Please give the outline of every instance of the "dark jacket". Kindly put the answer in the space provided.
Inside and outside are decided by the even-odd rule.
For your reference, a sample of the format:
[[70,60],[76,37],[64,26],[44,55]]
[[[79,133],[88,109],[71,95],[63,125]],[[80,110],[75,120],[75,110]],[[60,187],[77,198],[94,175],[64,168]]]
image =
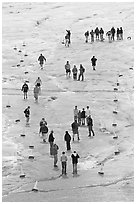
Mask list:
[[46,58],[42,55],[40,55],[38,59],[38,61],[43,62],[45,60],[46,62]]
[[98,26],[95,30],[95,34],[98,35],[99,35],[99,31],[100,32],[98,28]]
[[30,111],[27,107],[24,111],[25,115],[25,117],[29,117],[30,113]]
[[66,142],[70,142],[71,141],[71,137],[69,133],[65,133],[64,138],[64,139]]
[[89,123],[86,125],[90,126],[93,126],[93,122],[92,118],[88,117],[87,123]]
[[40,122],[40,127],[44,125],[47,125],[47,122],[42,120]]
[[72,161],[73,164],[77,164],[78,162],[78,158],[80,158],[78,154],[76,154],[76,156],[73,154],[71,155]]
[[114,27],[111,28],[111,33],[114,34],[116,33],[114,32],[116,32]]
[[82,74],[85,72],[85,68],[82,66],[81,65],[79,70],[81,75]]
[[22,91],[25,92],[27,92],[29,88],[27,84],[25,83],[22,87]]
[[58,154],[58,150],[59,148],[57,144],[54,144],[52,148],[52,154],[54,155]]
[[91,59],[92,65],[93,66],[97,65],[96,64],[97,59],[94,57]]
[[40,127],[40,132],[44,133],[48,133],[48,127],[45,125]]
[[85,118],[86,117],[84,109],[81,113],[81,118]]
[[78,124],[77,122],[74,122],[71,124],[72,130],[78,130],[79,125]]
[[49,142],[54,142],[55,137],[54,139],[52,131],[49,135],[48,142],[51,143]]
[[104,34],[104,32],[102,28],[100,30],[100,34]]

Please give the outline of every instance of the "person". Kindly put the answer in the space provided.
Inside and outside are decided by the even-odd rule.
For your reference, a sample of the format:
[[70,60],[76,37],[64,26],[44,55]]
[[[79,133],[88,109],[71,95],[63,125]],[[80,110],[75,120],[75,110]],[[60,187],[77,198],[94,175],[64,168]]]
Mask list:
[[24,99],[27,99],[27,93],[29,89],[29,88],[26,82],[25,81],[22,87],[21,91],[23,91],[24,95]]
[[84,81],[84,75],[85,69],[81,63],[80,65],[80,70],[79,68],[80,73],[79,74],[78,81],[80,81],[80,77],[82,77],[82,81]]
[[81,125],[85,125],[85,121],[86,115],[85,109],[83,107],[81,114]]
[[104,40],[103,35],[104,35],[104,31],[101,27],[99,32],[100,34],[100,40],[103,41]]
[[46,59],[41,53],[38,59],[38,60],[40,63],[41,69],[43,69],[44,60],[46,63]]
[[71,44],[71,34],[70,30],[66,30],[67,32],[67,33],[69,40],[69,44]]
[[52,129],[49,135],[48,141],[50,145],[50,155],[53,155],[53,153],[52,149],[55,138],[54,139],[53,133],[54,133]]
[[52,149],[52,153],[54,157],[54,167],[59,167],[57,166],[58,158],[58,152],[59,148],[57,144],[53,144]]
[[93,129],[93,121],[91,117],[91,115],[89,115],[87,124],[89,133],[89,136],[87,137],[91,137],[91,131],[94,137],[95,135]]
[[42,125],[40,128],[39,132],[39,136],[41,132],[42,134],[42,138],[44,143],[45,142],[46,144],[47,141],[45,140],[47,140],[48,128],[46,125]]
[[80,127],[81,124],[81,111],[79,109],[78,114],[78,123]]
[[78,152],[74,151],[71,156],[72,160],[73,168],[73,172],[71,173],[76,174],[77,174],[77,167],[78,159],[81,157],[76,153]]
[[26,119],[26,125],[29,125],[30,113],[30,106],[28,106],[24,111]]
[[95,32],[96,36],[96,40],[99,40],[99,33],[100,35],[98,27],[96,27]]
[[119,32],[120,30],[119,34],[120,32],[120,39],[123,40],[123,30],[121,26]]
[[78,116],[78,110],[77,106],[75,106],[74,111],[74,120],[77,120]]
[[114,42],[115,38],[114,40],[115,32],[116,32],[114,27],[112,27],[111,30],[111,40],[113,40]]
[[38,102],[39,90],[39,88],[36,84],[33,91],[34,93],[35,102]]
[[110,32],[112,31],[108,31],[106,34],[107,37],[108,35],[108,39],[109,43],[113,42],[111,40],[112,33]]
[[75,64],[72,70],[73,74],[73,79],[76,80],[77,80],[77,74],[78,70],[77,69]]
[[118,27],[117,29],[117,33],[116,31],[117,35],[117,40],[120,40],[120,31]]
[[90,33],[91,37],[91,43],[95,42],[94,41],[94,35],[95,33],[92,29]]
[[68,131],[66,131],[64,137],[64,139],[66,142],[67,151],[71,150],[70,141],[71,143],[71,137]]
[[84,34],[86,39],[85,42],[88,43],[89,33],[89,31],[86,31],[85,34]]
[[45,118],[42,118],[40,122],[40,127],[43,125],[47,125],[47,121],[46,123]]
[[66,173],[67,159],[67,155],[66,157],[65,152],[62,152],[61,159],[60,157],[62,168],[62,175],[66,175],[68,173]]
[[42,81],[40,77],[38,77],[35,82],[35,86],[36,84],[39,89],[39,95],[41,93],[41,89]]
[[91,59],[93,70],[97,70],[95,68],[96,66],[96,62],[97,60],[94,55]]
[[79,135],[79,133],[78,128],[79,126],[76,119],[71,125],[73,134],[73,142],[74,140],[74,136],[77,135],[78,141],[80,140]]
[[88,118],[91,114],[91,112],[89,106],[87,106],[86,109],[86,124],[88,124]]
[[66,76],[70,77],[71,73],[71,71],[69,61],[67,61],[66,65],[65,63]]
[[70,42],[69,44],[69,38],[68,34],[66,35],[65,36],[65,46],[69,47]]

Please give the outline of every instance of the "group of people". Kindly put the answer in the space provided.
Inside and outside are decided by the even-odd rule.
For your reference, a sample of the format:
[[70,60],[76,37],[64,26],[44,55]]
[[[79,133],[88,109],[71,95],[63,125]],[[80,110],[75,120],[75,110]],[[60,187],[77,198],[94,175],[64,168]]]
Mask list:
[[[89,35],[90,37],[91,43],[93,43],[96,39],[96,41],[100,41],[99,40],[103,42],[104,41],[104,37],[103,37],[105,32],[104,32],[103,28],[100,28],[100,30],[97,26],[94,31],[93,28],[89,34],[89,31],[87,31],[84,33],[85,37],[85,42],[88,43],[89,39]],[[115,40],[115,32],[116,34],[117,40],[123,40],[123,31],[122,27],[115,29],[113,26],[110,31],[106,32],[106,36],[108,37],[109,42],[111,42]]]

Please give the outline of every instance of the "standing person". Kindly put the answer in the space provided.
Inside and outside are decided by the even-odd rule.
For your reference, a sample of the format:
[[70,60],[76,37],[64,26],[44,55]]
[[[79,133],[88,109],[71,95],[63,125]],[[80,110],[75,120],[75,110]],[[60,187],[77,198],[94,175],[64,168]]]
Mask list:
[[77,174],[77,167],[78,159],[80,158],[76,151],[74,151],[72,155],[71,155],[73,167],[73,172],[71,173],[76,174]]
[[65,63],[66,76],[67,78],[67,76],[70,77],[71,73],[71,69],[69,68],[71,68],[68,60],[66,64]]
[[120,39],[123,40],[123,30],[121,26],[119,31],[120,35]]
[[69,131],[66,131],[64,137],[65,142],[66,140],[67,151],[71,150],[70,141],[71,143],[71,137],[69,133],[67,132]]
[[61,159],[60,157],[62,168],[62,175],[66,175],[68,173],[66,173],[67,159],[67,155],[66,157],[65,152],[62,152]]
[[75,106],[74,111],[74,120],[77,120],[78,118],[78,110],[77,106]]
[[94,55],[91,59],[93,70],[97,70],[95,68],[96,66],[96,62],[97,60]]
[[45,118],[42,118],[41,122],[40,120],[40,127],[43,125],[47,125],[47,121],[46,123]]
[[85,121],[86,115],[85,109],[83,107],[81,114],[81,125],[85,125]]
[[39,88],[36,84],[33,91],[34,93],[35,102],[38,102],[39,90]]
[[41,132],[42,134],[42,138],[44,143],[45,142],[46,144],[47,140],[46,142],[48,133],[48,127],[46,125],[42,125],[40,128],[39,132],[39,136]]
[[79,135],[79,131],[78,130],[79,126],[77,122],[77,120],[76,120],[71,124],[73,135],[73,142],[74,140],[74,136],[77,135],[78,141],[80,140]]
[[75,64],[72,70],[73,74],[73,79],[76,80],[77,80],[77,74],[78,70],[77,69]]
[[53,153],[52,149],[55,138],[54,139],[53,133],[54,133],[52,129],[49,135],[48,141],[50,144],[50,155],[53,155]]
[[66,35],[65,36],[65,46],[69,47],[70,42],[69,44],[69,38],[68,34]]
[[59,148],[57,144],[53,144],[52,149],[52,153],[54,157],[54,167],[59,167],[57,166],[58,158],[58,152]]
[[91,131],[94,137],[95,135],[93,129],[93,121],[91,117],[91,115],[89,115],[88,120],[87,127],[88,125],[89,136],[87,137],[91,137]]
[[85,69],[81,63],[80,65],[80,70],[79,68],[80,73],[79,74],[78,81],[80,81],[80,77],[82,77],[82,81],[84,81],[84,75]]
[[38,59],[39,63],[41,67],[42,70],[43,68],[44,60],[46,63],[46,59],[41,53]]
[[100,34],[100,40],[103,41],[104,40],[103,36],[104,34],[104,30],[101,28],[99,32]]
[[81,111],[79,109],[78,114],[78,123],[80,127],[81,124]]
[[109,30],[106,34],[107,37],[108,35],[108,39],[109,43],[113,42],[111,41],[112,39],[111,35],[112,36],[111,30],[110,32]]
[[87,106],[86,109],[86,124],[88,124],[88,118],[91,114],[91,112],[89,106]]
[[67,32],[67,33],[69,40],[69,44],[71,44],[71,34],[70,30],[66,30]]
[[91,43],[95,42],[94,41],[94,35],[95,33],[92,29],[90,33],[91,37]]
[[96,27],[95,32],[96,36],[96,40],[99,40],[99,31],[98,27]]
[[38,77],[35,82],[35,86],[36,84],[39,89],[39,95],[41,93],[41,89],[42,81],[40,77]]
[[24,111],[26,119],[26,125],[29,125],[30,113],[30,106],[28,106]]
[[111,30],[111,40],[113,40],[114,42],[115,38],[114,40],[115,35],[115,31],[116,32],[114,27],[112,27]]
[[29,89],[29,88],[26,82],[25,81],[22,87],[21,91],[23,91],[24,95],[24,99],[27,99],[27,93]]
[[120,35],[120,31],[118,27],[117,29],[117,33],[116,31],[117,35],[117,40],[120,40],[120,36],[118,35]]
[[85,34],[84,34],[86,39],[85,42],[88,43],[89,33],[89,31],[86,31]]

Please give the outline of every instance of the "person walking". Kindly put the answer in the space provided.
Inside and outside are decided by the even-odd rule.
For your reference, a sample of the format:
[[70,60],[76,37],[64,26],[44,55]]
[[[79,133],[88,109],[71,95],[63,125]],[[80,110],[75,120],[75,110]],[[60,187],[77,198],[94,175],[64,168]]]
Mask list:
[[39,132],[39,136],[41,132],[42,134],[42,138],[44,143],[48,142],[47,141],[46,142],[48,133],[48,129],[47,125],[42,125],[40,128]]
[[88,124],[88,118],[91,114],[91,112],[89,106],[87,106],[86,109],[86,124]]
[[35,84],[39,89],[39,94],[41,94],[41,89],[42,81],[40,77],[38,77],[35,82]]
[[77,120],[78,118],[78,109],[76,105],[73,112],[74,112],[74,120]]
[[39,88],[36,84],[33,91],[34,93],[35,102],[38,102],[39,90]]
[[115,29],[113,26],[111,29],[111,40],[113,40],[114,42],[115,38],[114,40],[116,30]]
[[71,31],[70,30],[66,30],[67,32],[68,37],[69,41],[69,44],[71,44]]
[[46,123],[45,118],[42,118],[40,122],[40,127],[43,125],[47,125],[47,121]]
[[79,131],[78,130],[79,126],[77,122],[77,120],[76,120],[71,124],[73,135],[73,142],[74,140],[75,135],[77,135],[78,142],[80,140],[79,135]]
[[69,42],[69,37],[67,33],[65,36],[65,46],[69,47],[70,43]]
[[73,172],[71,173],[76,174],[77,174],[77,166],[78,160],[80,157],[75,150],[72,155],[71,155],[73,167]]
[[30,115],[30,106],[28,106],[24,111],[24,112],[26,119],[26,125],[29,125]]
[[90,33],[91,37],[91,43],[95,42],[94,41],[94,35],[95,33],[92,29]]
[[41,69],[43,69],[44,60],[46,63],[46,59],[41,53],[38,59]]
[[79,74],[78,81],[80,81],[80,77],[82,77],[82,81],[84,81],[84,75],[85,69],[81,63],[80,65],[80,70],[79,68],[80,73]]
[[70,141],[71,143],[71,137],[69,133],[67,132],[69,131],[66,131],[64,137],[64,139],[66,142],[67,151],[71,150]]
[[79,109],[78,114],[78,123],[80,127],[81,124],[81,111]]
[[59,148],[57,144],[53,144],[52,149],[52,153],[54,157],[54,167],[59,167],[57,166],[58,158],[58,152]]
[[103,41],[104,41],[103,34],[104,36],[104,31],[101,27],[99,32],[100,34],[100,40]]
[[53,133],[54,133],[52,129],[49,135],[48,141],[50,145],[50,155],[53,155],[53,153],[52,149],[55,138],[54,139]]
[[85,35],[85,40],[86,38],[85,42],[88,43],[89,33],[89,31],[86,31],[84,35]]
[[85,109],[83,107],[81,114],[81,125],[85,125],[85,121],[86,115]]
[[63,151],[60,159],[62,167],[62,176],[68,174],[66,173],[67,161],[67,156],[65,155],[65,151],[64,153]]
[[91,115],[90,114],[88,118],[87,122],[88,120],[87,124],[89,133],[88,137],[91,137],[91,131],[94,137],[95,135],[95,134],[93,130],[93,121],[91,117]]
[[25,81],[22,87],[21,91],[23,91],[24,95],[24,99],[27,99],[27,93],[29,89],[29,88],[26,82]]
[[71,78],[70,77],[71,73],[71,69],[69,68],[71,68],[68,60],[66,64],[65,63],[66,76],[67,77]]
[[77,80],[77,73],[78,71],[76,66],[75,64],[72,70],[73,74],[73,79],[76,80]]
[[97,70],[95,68],[96,66],[96,62],[97,60],[94,55],[91,59],[93,70]]
[[99,40],[99,35],[100,33],[98,27],[96,27],[95,32],[96,37],[96,41]]

